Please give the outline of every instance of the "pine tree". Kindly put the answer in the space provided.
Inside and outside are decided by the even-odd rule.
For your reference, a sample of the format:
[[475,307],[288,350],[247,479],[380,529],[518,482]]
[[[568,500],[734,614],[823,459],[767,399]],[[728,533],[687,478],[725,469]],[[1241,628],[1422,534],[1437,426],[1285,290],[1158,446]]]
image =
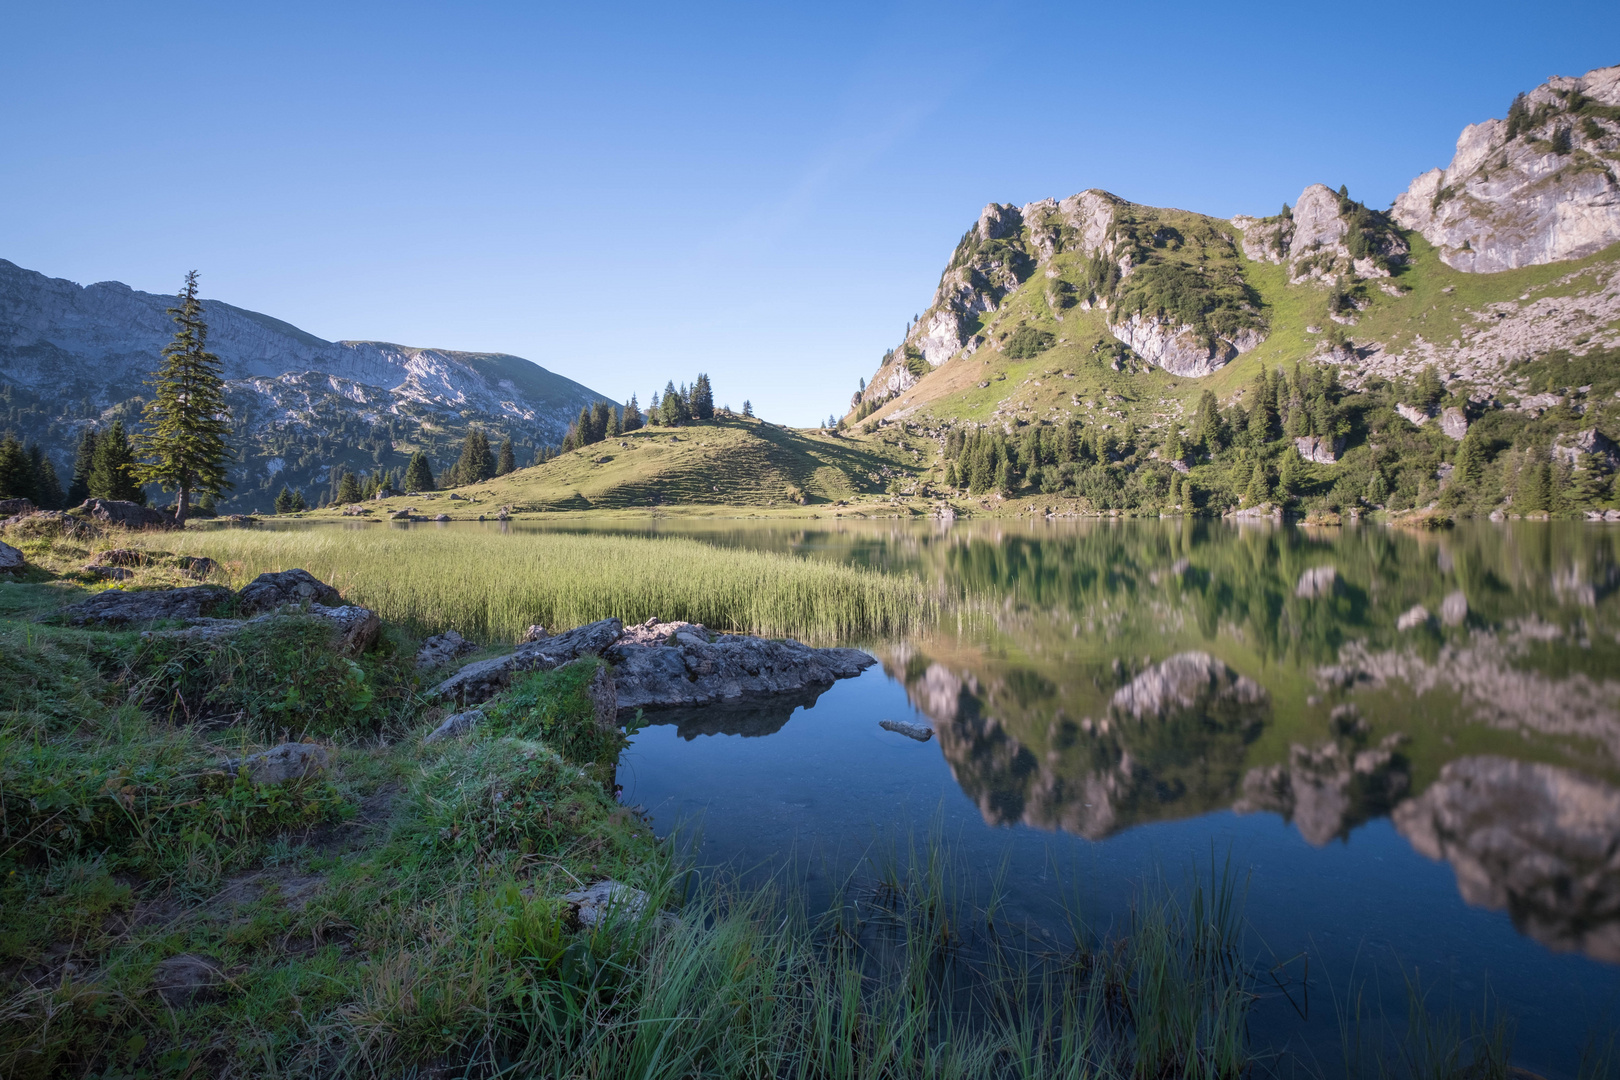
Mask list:
[[23,445],[13,434],[8,433],[0,443],[0,498],[10,499],[23,498],[33,500],[37,494],[34,489],[34,473]]
[[94,464],[97,438],[95,430],[87,427],[81,436],[76,455],[73,475],[67,494],[67,501],[69,506],[78,506],[90,497],[90,475]]
[[627,433],[637,430],[642,426],[642,417],[637,400],[634,393],[624,407],[621,425],[622,432]]
[[216,496],[229,486],[225,467],[231,456],[225,440],[229,431],[228,410],[223,391],[223,367],[218,357],[206,350],[207,327],[197,295],[197,272],[191,271],[179,295],[179,306],[168,310],[178,327],[173,340],[163,350],[163,363],[148,382],[155,394],[143,410],[144,429],[136,435],[135,446],[142,459],[134,473],[138,482],[160,484],[165,491],[176,490],[175,521],[183,526],[193,492],[208,491]]
[[655,391],[652,395],[645,416],[645,424],[649,426],[656,426],[661,422],[662,406],[659,393]]
[[295,489],[293,493],[292,508],[293,512],[302,512],[308,510],[308,505],[301,489]]
[[495,472],[495,476],[504,476],[514,471],[516,467],[515,460],[515,454],[511,437],[506,437],[501,444]]
[[486,481],[495,475],[495,460],[486,436],[481,428],[474,426],[469,428],[460,457],[453,468],[449,486],[463,486]]
[[1179,472],[1173,472],[1171,476],[1168,499],[1168,505],[1173,507],[1181,505],[1182,499],[1182,478]]
[[135,478],[135,460],[132,448],[121,421],[115,421],[107,433],[97,439],[96,453],[89,484],[91,497],[145,504],[145,492]]
[[403,483],[407,492],[424,492],[434,490],[435,483],[427,456],[424,451],[418,450],[412,454],[407,467]]
[[274,512],[278,515],[290,514],[293,510],[294,502],[293,492],[285,482],[273,501]]
[[1270,500],[1270,490],[1265,467],[1263,461],[1256,461],[1248,486],[1244,494],[1244,504],[1248,507],[1255,507]]
[[751,403],[752,402],[745,398],[742,408],[742,415],[747,418],[753,418],[754,414]]
[[1004,458],[997,469],[996,484],[998,492],[1005,496],[1011,496],[1016,487],[1016,478],[1013,464],[1010,458]]
[[362,501],[362,491],[359,481],[354,473],[345,468],[338,482],[334,502],[339,505],[347,505]]
[[1514,502],[1514,509],[1522,513],[1544,512],[1549,509],[1551,497],[1551,471],[1549,463],[1539,455],[1530,456],[1521,470]]
[[956,462],[949,462],[946,467],[943,482],[946,487],[954,489],[959,488],[959,479]]
[[1507,113],[1505,136],[1506,140],[1511,140],[1525,132],[1529,126],[1529,113],[1527,100],[1525,94],[1521,92],[1513,100]]
[[682,392],[677,390],[673,382],[669,380],[663,393],[661,403],[662,423],[667,426],[678,426],[689,418],[690,413]]
[[1477,426],[1471,426],[1465,435],[1459,448],[1456,464],[1457,478],[1465,484],[1472,485],[1478,484],[1483,477],[1486,462],[1484,450]]
[[714,419],[714,402],[711,383],[707,374],[700,373],[692,389],[690,406],[693,419],[706,421]]
[[59,510],[64,508],[65,496],[61,488],[53,463],[37,443],[29,448],[28,453],[33,480],[36,504],[43,509]]
[[596,401],[592,407],[590,414],[590,436],[589,440],[592,444],[600,442],[606,438],[609,424],[608,418],[611,412],[611,405],[605,401]]

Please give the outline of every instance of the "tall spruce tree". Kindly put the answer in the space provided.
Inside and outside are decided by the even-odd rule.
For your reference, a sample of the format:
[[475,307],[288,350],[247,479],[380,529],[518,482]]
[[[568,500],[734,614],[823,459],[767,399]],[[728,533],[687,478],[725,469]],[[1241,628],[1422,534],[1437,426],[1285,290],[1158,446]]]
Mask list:
[[403,483],[407,492],[422,492],[434,490],[435,483],[428,458],[424,451],[417,450],[412,455],[407,466]]
[[362,488],[359,480],[353,472],[344,469],[339,479],[334,500],[336,504],[344,505],[361,502],[362,498]]
[[475,426],[469,428],[460,458],[453,470],[453,486],[462,486],[486,481],[494,476],[496,463],[487,438],[482,428]]
[[622,413],[621,428],[622,432],[627,433],[637,430],[642,426],[642,417],[635,393],[625,405]]
[[274,498],[273,507],[276,514],[281,515],[293,512],[294,500],[293,494],[289,486],[284,483],[282,488]]
[[65,495],[61,487],[53,463],[40,445],[36,443],[29,447],[28,454],[35,493],[35,503],[43,509],[54,510],[64,509]]
[[70,506],[78,506],[90,497],[90,475],[94,464],[97,438],[95,430],[87,427],[81,436],[77,450],[73,474],[67,494],[67,501]]
[[223,391],[223,367],[220,359],[205,348],[208,330],[197,294],[198,274],[195,270],[187,274],[177,307],[168,310],[178,328],[172,341],[163,350],[163,363],[148,382],[155,394],[143,410],[144,427],[135,437],[135,447],[141,459],[134,473],[140,483],[158,483],[164,491],[177,491],[174,516],[177,524],[185,521],[193,493],[207,491],[216,496],[230,486],[225,473],[231,455],[225,439],[229,431],[228,410]]
[[91,497],[145,504],[145,491],[135,478],[135,460],[133,450],[120,419],[103,435],[98,437],[89,485]]
[[687,415],[688,409],[682,395],[671,379],[666,385],[661,398],[661,421],[666,426],[679,426]]
[[706,373],[700,373],[692,389],[690,397],[690,409],[692,417],[697,420],[712,420],[714,416],[714,401],[711,383]]
[[0,498],[10,499],[23,498],[34,500],[37,493],[34,489],[35,476],[24,447],[15,435],[8,433],[0,441]]
[[505,437],[502,442],[500,449],[495,471],[495,476],[504,476],[514,471],[516,467],[514,447],[510,437]]

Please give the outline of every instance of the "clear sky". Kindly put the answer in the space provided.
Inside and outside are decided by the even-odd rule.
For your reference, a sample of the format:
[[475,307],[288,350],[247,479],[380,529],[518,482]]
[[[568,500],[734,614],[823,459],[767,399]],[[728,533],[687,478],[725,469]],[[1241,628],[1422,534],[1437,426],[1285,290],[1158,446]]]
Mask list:
[[1223,215],[1273,212],[1311,182],[1344,183],[1367,204],[1386,207],[1416,173],[1447,162],[1462,125],[1503,113],[1516,90],[1620,61],[1620,22],[1613,1],[1555,3],[1167,4],[667,3],[93,4],[0,1],[0,257],[55,276],[170,293],[196,267],[207,295],[282,318],[320,336],[517,353],[619,399],[709,372],[719,401],[798,425],[835,413],[928,300],[955,242],[988,201],[1019,203],[1100,186],[1132,200]]

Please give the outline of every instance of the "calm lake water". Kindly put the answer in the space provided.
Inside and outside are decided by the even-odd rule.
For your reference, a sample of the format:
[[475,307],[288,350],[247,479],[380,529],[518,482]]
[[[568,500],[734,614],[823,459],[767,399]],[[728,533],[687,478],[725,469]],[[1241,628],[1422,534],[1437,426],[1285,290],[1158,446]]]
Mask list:
[[[1620,525],[1475,525],[1423,536],[1379,527],[1316,529],[1193,522],[777,523],[663,521],[611,531],[669,533],[918,575],[986,598],[949,625],[903,639],[862,642],[882,663],[801,707],[652,718],[622,759],[624,801],[647,808],[659,830],[701,827],[700,859],[761,873],[792,864],[808,875],[812,896],[893,838],[939,830],[956,855],[989,877],[1004,867],[1010,914],[1053,923],[1067,895],[1095,929],[1118,923],[1147,879],[1186,881],[1194,866],[1228,857],[1246,878],[1250,947],[1262,970],[1254,1037],[1332,1075],[1338,1066],[1338,1000],[1359,985],[1369,1010],[1404,1017],[1408,977],[1418,977],[1432,1005],[1476,1012],[1490,1000],[1516,1023],[1516,1061],[1550,1078],[1573,1077],[1590,1032],[1615,1030],[1620,1013]],[[883,718],[928,724],[937,738],[922,744],[878,727]]]

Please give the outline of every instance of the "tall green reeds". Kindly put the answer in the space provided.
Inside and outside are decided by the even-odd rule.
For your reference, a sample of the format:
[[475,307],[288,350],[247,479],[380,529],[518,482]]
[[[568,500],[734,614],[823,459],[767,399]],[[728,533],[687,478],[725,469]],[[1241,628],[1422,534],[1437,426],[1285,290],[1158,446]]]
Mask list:
[[304,530],[221,530],[150,538],[148,545],[213,558],[226,566],[237,583],[267,571],[301,567],[336,586],[347,598],[377,610],[382,617],[429,633],[450,629],[488,641],[514,640],[534,623],[558,629],[614,615],[631,623],[649,618],[690,620],[714,629],[832,641],[905,631],[937,615],[939,596],[913,575],[883,573],[778,554],[724,549],[685,539],[559,534],[323,527]]

